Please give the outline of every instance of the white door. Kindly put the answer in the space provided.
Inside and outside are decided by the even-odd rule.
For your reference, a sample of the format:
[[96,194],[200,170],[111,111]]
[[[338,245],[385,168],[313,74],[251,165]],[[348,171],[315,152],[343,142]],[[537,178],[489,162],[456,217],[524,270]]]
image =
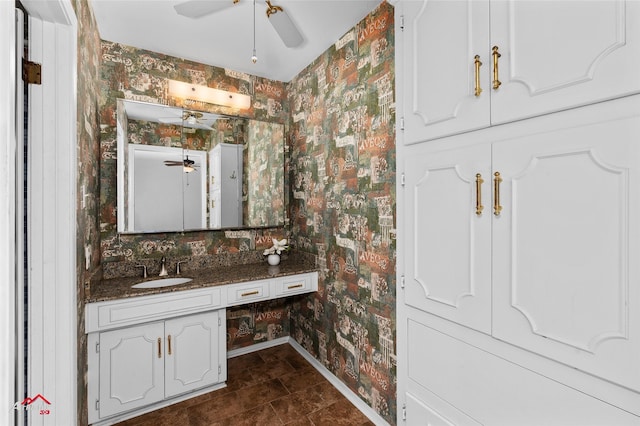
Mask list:
[[100,333],[100,417],[106,417],[121,412],[144,406],[164,399],[164,359],[165,355],[163,347],[164,326],[162,322],[133,327]]
[[[400,14],[403,18],[397,19],[398,59],[401,63],[402,75],[398,76],[399,89],[403,92],[402,115],[404,119],[404,143],[408,144],[489,126],[490,118],[490,91],[486,84],[489,79],[490,60],[489,49],[489,6],[487,1],[445,1],[419,0],[399,3],[396,15]],[[475,58],[476,54],[481,64],[478,77],[481,93],[476,97],[476,74]]]
[[406,202],[404,207],[406,228],[404,251],[406,255],[405,304],[489,334],[491,330],[491,177],[491,145],[482,145],[444,151],[434,151],[426,144],[407,147],[406,179],[403,191]]
[[497,338],[640,392],[640,328],[640,277],[638,265],[640,233],[638,222],[640,215],[640,143],[640,117],[636,116],[518,138],[494,144],[493,159],[494,169],[503,175],[500,200],[504,208],[500,216],[494,219],[493,300],[493,335]]
[[166,321],[165,326],[165,349],[166,353],[165,364],[165,397],[169,397],[220,382],[225,379],[220,377],[222,372],[220,353],[220,341],[219,310],[202,314],[189,316]]
[[492,1],[491,6],[491,45],[499,48],[498,72],[501,85],[497,90],[491,90],[491,118],[492,124],[510,121],[583,105],[640,91],[640,1],[607,0],[603,1]]

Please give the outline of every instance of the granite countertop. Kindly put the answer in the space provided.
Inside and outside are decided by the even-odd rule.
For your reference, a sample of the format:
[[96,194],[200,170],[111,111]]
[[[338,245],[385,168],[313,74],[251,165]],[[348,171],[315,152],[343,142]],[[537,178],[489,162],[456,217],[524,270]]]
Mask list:
[[132,285],[145,281],[149,281],[161,278],[150,273],[148,278],[134,277],[113,278],[103,280],[91,288],[90,294],[86,295],[85,302],[89,303],[156,294],[166,293],[250,281],[317,271],[316,266],[304,259],[293,257],[284,260],[277,266],[270,266],[265,262],[242,264],[184,271],[181,275],[170,274],[167,278],[173,278],[177,277],[192,278],[192,281],[183,284],[158,288],[138,289],[132,288]]

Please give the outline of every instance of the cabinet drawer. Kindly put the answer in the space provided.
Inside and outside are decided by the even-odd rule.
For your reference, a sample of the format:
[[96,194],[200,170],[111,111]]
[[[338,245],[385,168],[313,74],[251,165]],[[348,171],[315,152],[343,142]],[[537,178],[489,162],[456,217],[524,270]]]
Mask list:
[[283,277],[276,282],[275,295],[276,297],[285,296],[307,292],[312,290],[312,283],[311,274],[306,274],[302,275],[298,275],[287,277]]
[[201,290],[196,290],[157,295],[139,297],[106,302],[91,303],[86,306],[86,321],[85,332],[99,331],[161,319],[170,318],[187,314],[207,311],[221,307],[221,288],[208,288]]
[[230,286],[227,291],[227,305],[230,306],[268,299],[270,295],[270,280],[266,280],[264,281],[255,281],[243,284],[239,284]]

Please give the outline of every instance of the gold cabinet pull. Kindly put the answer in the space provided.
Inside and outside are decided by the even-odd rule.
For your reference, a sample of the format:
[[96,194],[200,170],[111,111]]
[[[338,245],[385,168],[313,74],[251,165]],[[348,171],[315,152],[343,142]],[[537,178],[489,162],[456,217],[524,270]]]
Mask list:
[[482,66],[482,62],[480,61],[480,57],[479,55],[475,55],[474,59],[475,71],[475,87],[474,96],[479,97],[482,91],[481,87],[480,86],[480,67]]
[[295,285],[291,285],[286,288],[288,289],[294,289],[303,287],[303,284],[297,284]]
[[501,56],[501,54],[497,51],[499,50],[498,46],[494,46],[492,49],[493,63],[493,90],[497,90],[502,83],[499,81],[499,77],[498,60]]
[[481,185],[485,182],[482,178],[480,173],[479,172],[476,176],[476,215],[480,216],[481,215],[484,208],[482,204],[481,197]]
[[169,335],[167,336],[168,348],[168,355],[172,355],[172,348],[171,335]]
[[158,354],[158,358],[161,358],[162,356],[162,352],[161,347],[162,343],[161,342],[161,338],[158,338],[157,340]]
[[494,175],[494,215],[499,216],[502,210],[502,206],[500,204],[500,184],[503,180],[499,172],[495,172]]
[[256,291],[246,292],[247,293],[242,293],[241,296],[242,297],[250,296],[259,294],[259,292],[257,289]]

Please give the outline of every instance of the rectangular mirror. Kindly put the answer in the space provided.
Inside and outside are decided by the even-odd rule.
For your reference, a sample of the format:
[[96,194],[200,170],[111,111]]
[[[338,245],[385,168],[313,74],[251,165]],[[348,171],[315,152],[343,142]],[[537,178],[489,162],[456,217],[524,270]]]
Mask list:
[[234,229],[284,226],[284,125],[163,105],[119,99],[117,103],[117,142],[118,156],[117,179],[117,204],[118,233],[175,232],[209,229]]

